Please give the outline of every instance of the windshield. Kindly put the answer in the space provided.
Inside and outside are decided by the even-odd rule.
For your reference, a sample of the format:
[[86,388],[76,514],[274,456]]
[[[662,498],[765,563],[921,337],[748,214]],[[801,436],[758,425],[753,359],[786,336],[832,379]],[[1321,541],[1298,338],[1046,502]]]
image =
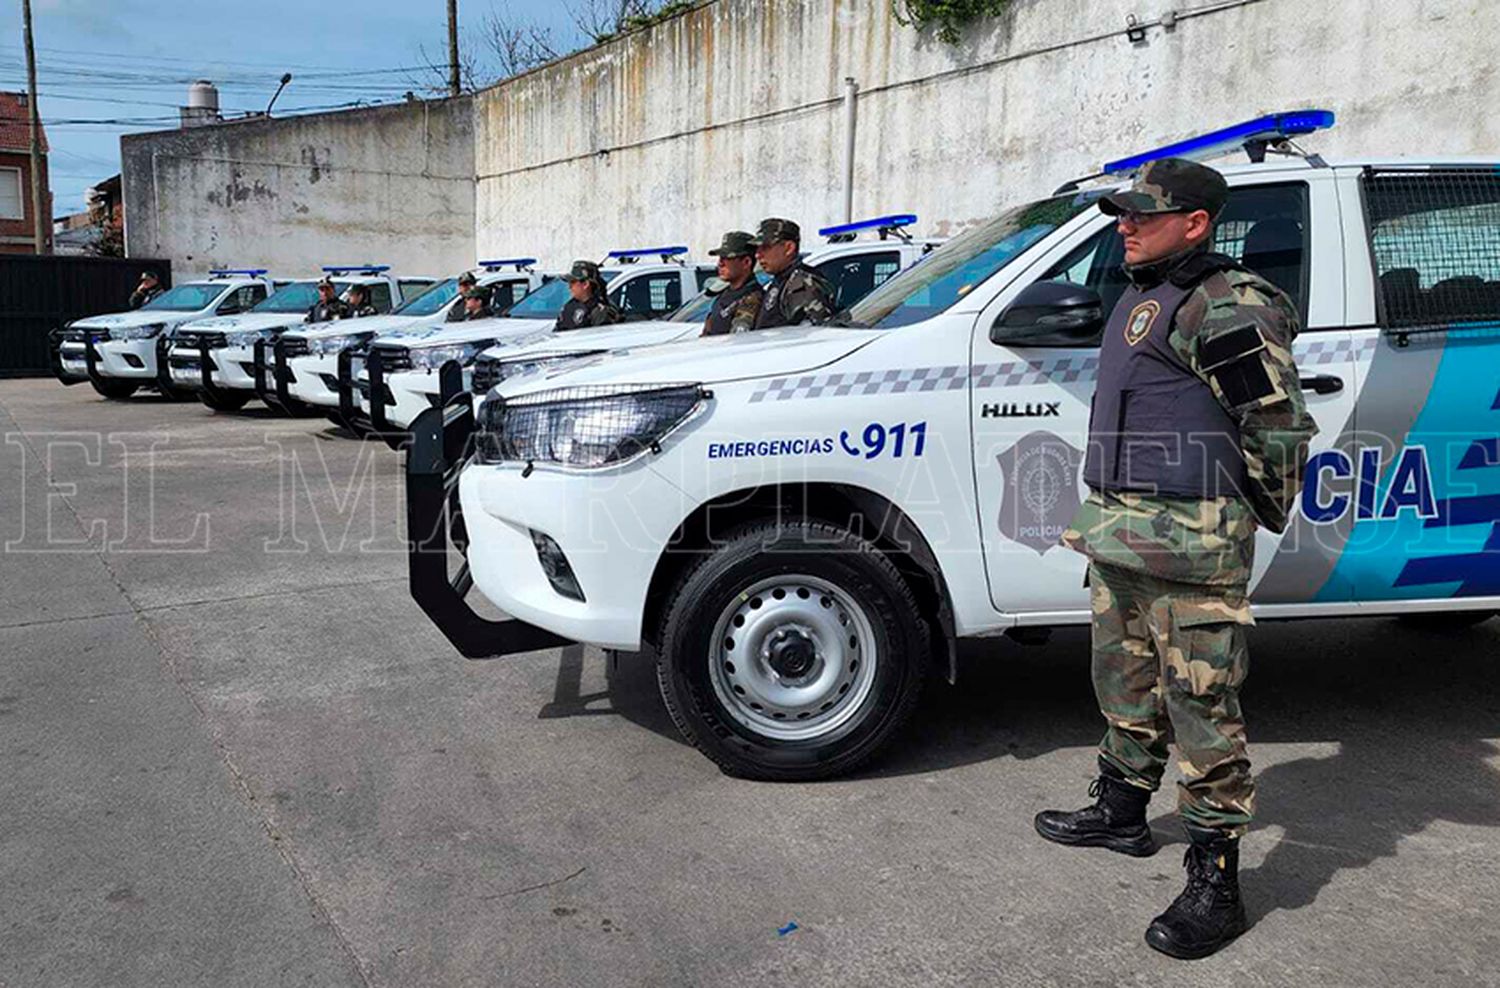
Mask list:
[[513,318],[555,318],[570,298],[569,283],[558,277],[532,292],[511,308],[507,315]]
[[1068,195],[1034,202],[1014,208],[964,233],[888,280],[846,312],[849,324],[871,328],[892,328],[917,322],[941,313],[1013,260],[1028,247],[1092,205],[1094,197]]
[[[319,300],[315,281],[302,281],[285,285],[250,310],[259,313],[287,313],[306,312]],[[335,282],[337,294],[342,295],[348,286],[348,282]]]
[[141,307],[143,310],[196,311],[208,307],[225,289],[225,283],[189,283],[174,287]]
[[457,296],[458,283],[456,278],[449,278],[425,290],[414,299],[392,312],[404,316],[425,316],[435,314]]
[[[665,321],[676,322],[702,322],[706,320],[715,299],[721,292],[713,292],[703,291],[666,317]],[[755,276],[759,284],[763,286],[769,283],[771,277],[763,271],[756,271]]]

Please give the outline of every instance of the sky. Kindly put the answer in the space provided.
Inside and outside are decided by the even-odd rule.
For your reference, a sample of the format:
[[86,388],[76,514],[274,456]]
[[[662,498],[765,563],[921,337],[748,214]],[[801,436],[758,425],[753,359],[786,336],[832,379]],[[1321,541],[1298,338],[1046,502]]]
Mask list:
[[[285,71],[294,75],[272,111],[277,115],[362,101],[368,104],[401,99],[406,91],[442,84],[442,78],[424,67],[428,61],[446,62],[446,0],[262,0],[240,4],[169,0],[32,0],[40,113],[51,149],[49,164],[55,217],[84,210],[86,189],[118,172],[120,134],[175,128],[191,82],[204,77],[216,83],[224,116],[264,110]],[[474,44],[486,18],[494,11],[546,27],[576,48],[583,44],[562,0],[459,0],[461,45]],[[0,27],[0,90],[25,91],[26,80],[20,0],[8,0]]]

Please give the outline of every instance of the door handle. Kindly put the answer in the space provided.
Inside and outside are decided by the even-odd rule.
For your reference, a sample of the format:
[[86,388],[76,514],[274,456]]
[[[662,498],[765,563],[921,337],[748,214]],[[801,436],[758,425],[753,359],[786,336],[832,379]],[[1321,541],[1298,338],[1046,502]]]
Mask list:
[[1341,392],[1344,386],[1342,378],[1332,375],[1323,375],[1319,374],[1300,378],[1300,385],[1303,390],[1311,390],[1318,394],[1333,394]]

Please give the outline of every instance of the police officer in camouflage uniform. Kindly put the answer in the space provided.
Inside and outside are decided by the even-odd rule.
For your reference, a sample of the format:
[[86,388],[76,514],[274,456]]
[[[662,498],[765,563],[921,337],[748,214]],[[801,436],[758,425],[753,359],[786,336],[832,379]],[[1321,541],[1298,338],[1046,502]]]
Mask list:
[[131,310],[138,309],[163,293],[163,289],[156,272],[148,269],[141,273],[138,285],[129,298],[128,305]]
[[457,291],[459,302],[450,308],[445,318],[445,322],[452,323],[462,322],[467,319],[465,300],[467,291],[477,286],[477,279],[472,272],[466,271],[457,276]]
[[572,299],[562,308],[554,329],[561,331],[612,324],[622,321],[622,315],[607,299],[607,289],[597,264],[586,260],[579,260],[574,262],[569,272],[562,276],[569,284]]
[[752,242],[756,250],[756,257],[761,267],[773,280],[765,287],[755,329],[764,329],[825,320],[834,313],[834,291],[832,285],[820,274],[800,261],[800,227],[788,219],[769,218],[762,221]]
[[357,318],[377,315],[378,311],[370,300],[370,291],[368,285],[361,283],[354,283],[347,292],[348,298],[346,306],[347,312],[343,318]]
[[318,301],[311,306],[305,318],[305,323],[318,323],[331,321],[349,317],[349,307],[337,297],[337,287],[330,278],[326,276],[317,283]]
[[708,254],[717,257],[717,277],[727,284],[716,296],[706,319],[702,335],[709,336],[743,332],[755,329],[764,292],[754,274],[755,262],[754,236],[745,231],[730,231],[724,235],[720,246]]
[[1130,189],[1104,196],[1099,208],[1118,219],[1130,284],[1104,330],[1084,478],[1091,491],[1062,540],[1090,558],[1093,686],[1108,729],[1100,745],[1094,805],[1073,812],[1047,811],[1036,816],[1036,830],[1050,840],[1146,857],[1157,849],[1146,819],[1146,805],[1162,779],[1172,737],[1180,757],[1179,812],[1189,836],[1186,889],[1146,930],[1147,944],[1176,958],[1211,955],[1247,928],[1237,874],[1239,839],[1252,820],[1254,790],[1238,693],[1247,671],[1246,627],[1253,623],[1247,597],[1256,529],[1284,530],[1301,487],[1308,442],[1317,431],[1304,403],[1290,346],[1300,326],[1296,306],[1283,292],[1226,256],[1210,252],[1213,222],[1228,198],[1227,184],[1215,170],[1179,158],[1148,164]]
[[471,321],[488,318],[494,314],[490,307],[490,293],[488,289],[473,285],[463,292],[463,306],[461,310],[463,314],[463,321]]

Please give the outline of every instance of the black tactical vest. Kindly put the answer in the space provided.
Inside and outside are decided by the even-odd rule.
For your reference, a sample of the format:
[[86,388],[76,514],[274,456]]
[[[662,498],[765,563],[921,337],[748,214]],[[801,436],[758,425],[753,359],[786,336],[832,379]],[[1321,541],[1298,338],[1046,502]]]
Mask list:
[[1248,487],[1238,428],[1204,380],[1200,379],[1167,341],[1177,311],[1199,282],[1223,267],[1203,264],[1200,274],[1185,285],[1166,280],[1147,291],[1129,287],[1112,312],[1100,349],[1098,380],[1091,410],[1089,445],[1083,477],[1091,489],[1195,499],[1242,495]]
[[758,282],[753,276],[738,289],[730,288],[726,289],[715,298],[706,321],[703,335],[725,335],[732,332],[732,318],[733,310],[746,295],[762,289]]

